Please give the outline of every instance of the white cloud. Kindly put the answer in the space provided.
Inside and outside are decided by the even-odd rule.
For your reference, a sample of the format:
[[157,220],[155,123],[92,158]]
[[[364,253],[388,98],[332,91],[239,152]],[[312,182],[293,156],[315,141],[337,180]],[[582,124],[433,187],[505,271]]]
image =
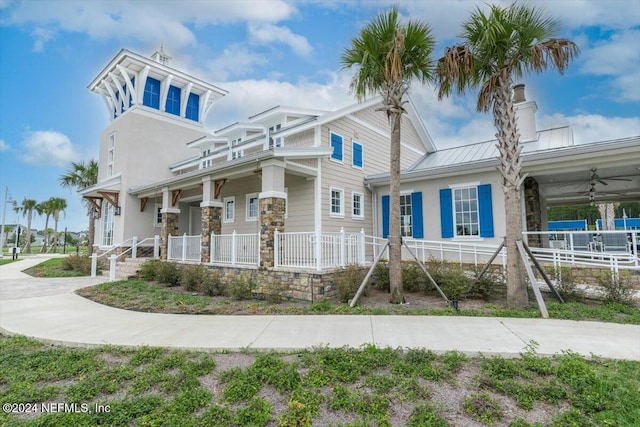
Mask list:
[[251,41],[258,44],[270,44],[276,42],[284,43],[290,47],[298,56],[305,57],[311,54],[312,50],[311,46],[305,37],[293,33],[289,28],[268,24],[251,24],[248,29]]
[[0,152],[2,152],[9,151],[11,148],[9,144],[7,143],[2,139],[0,139]]
[[640,117],[625,118],[619,117],[607,117],[596,114],[580,114],[573,116],[565,116],[561,114],[556,114],[540,117],[538,127],[541,129],[567,125],[570,124],[573,130],[574,138],[574,143],[578,144],[585,143],[610,140],[632,136],[640,135]]
[[220,83],[220,85],[231,92],[213,107],[208,126],[215,130],[234,122],[246,120],[251,116],[267,109],[278,105],[326,110],[334,110],[356,102],[355,98],[349,94],[349,76],[345,73],[328,73],[326,83],[317,83],[304,80],[294,83],[284,82],[273,80],[244,80]]
[[80,157],[70,140],[65,134],[59,132],[48,130],[50,131],[28,131],[21,143],[21,147],[22,153],[20,157],[23,162],[35,165],[45,165],[59,167],[63,167],[74,161],[78,161]]
[[251,22],[276,22],[289,18],[296,10],[294,6],[282,0],[229,2],[177,1],[159,3],[147,1],[124,0],[116,2],[112,1],[94,1],[71,0],[62,2],[46,1],[35,3],[26,1],[7,6],[3,23],[17,25],[32,24],[40,30],[33,33],[35,50],[42,49],[56,31],[63,31],[85,33],[91,38],[99,40],[117,39],[130,41],[131,39],[154,45],[160,40],[170,41],[175,48],[194,45],[197,39],[189,26],[202,27],[213,25],[246,21]]
[[255,66],[268,63],[268,59],[264,56],[249,50],[239,45],[231,45],[226,48],[220,56],[208,62],[206,67],[209,72],[207,74],[207,79],[221,81],[226,81],[231,76],[236,77],[251,73]]

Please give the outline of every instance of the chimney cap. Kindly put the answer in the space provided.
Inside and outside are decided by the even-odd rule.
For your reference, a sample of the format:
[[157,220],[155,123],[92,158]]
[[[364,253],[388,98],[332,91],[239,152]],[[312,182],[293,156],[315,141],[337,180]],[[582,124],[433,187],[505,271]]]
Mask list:
[[513,86],[514,96],[514,100],[513,98],[514,103],[521,103],[526,101],[525,86],[525,85],[521,83]]

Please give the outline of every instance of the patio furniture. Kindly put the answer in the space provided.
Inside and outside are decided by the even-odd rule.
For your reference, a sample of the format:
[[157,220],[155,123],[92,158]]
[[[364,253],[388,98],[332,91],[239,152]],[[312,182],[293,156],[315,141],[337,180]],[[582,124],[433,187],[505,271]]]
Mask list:
[[591,251],[592,247],[593,238],[593,234],[589,233],[584,234],[580,234],[574,233],[576,234],[572,234],[572,251]]
[[630,252],[631,248],[626,233],[603,233],[601,237],[603,245],[603,251],[608,252]]

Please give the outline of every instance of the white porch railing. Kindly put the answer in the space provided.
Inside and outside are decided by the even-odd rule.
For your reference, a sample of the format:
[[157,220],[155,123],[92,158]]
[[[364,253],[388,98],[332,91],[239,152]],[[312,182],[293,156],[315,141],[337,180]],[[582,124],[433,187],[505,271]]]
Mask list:
[[258,233],[250,234],[238,234],[234,231],[231,235],[221,235],[211,234],[211,263],[216,263],[234,265],[259,265],[260,261],[260,241]]
[[640,247],[640,232],[636,230],[618,230],[614,231],[556,231],[526,232],[522,234],[529,240],[533,237],[538,237],[542,244],[542,248],[530,247],[534,253],[547,260],[555,258],[572,265],[580,265],[612,267],[618,265],[623,268],[640,268],[640,260],[639,255]]
[[[160,255],[160,237],[157,235],[151,238],[146,238],[141,241],[135,236],[119,244],[115,245],[105,252],[99,255],[94,253],[90,256],[91,260],[91,277],[96,277],[97,273],[97,264],[98,258],[105,258],[106,260],[108,254],[112,254],[108,258],[110,262],[109,271],[110,269],[110,281],[115,281],[115,271],[117,259],[124,256],[128,253],[130,253],[132,259],[136,259],[138,248],[143,247],[154,247],[153,258],[158,259]],[[127,247],[129,248],[117,254],[116,253],[117,249]]]
[[200,248],[201,236],[187,236],[186,233],[182,236],[169,236],[167,252],[167,260],[174,261],[179,261],[186,262],[184,261],[200,262],[201,260]]
[[365,264],[365,238],[364,229],[357,233],[345,232],[343,228],[340,232],[275,232],[274,253],[274,267],[313,269],[319,271],[329,268],[343,267],[349,264]]

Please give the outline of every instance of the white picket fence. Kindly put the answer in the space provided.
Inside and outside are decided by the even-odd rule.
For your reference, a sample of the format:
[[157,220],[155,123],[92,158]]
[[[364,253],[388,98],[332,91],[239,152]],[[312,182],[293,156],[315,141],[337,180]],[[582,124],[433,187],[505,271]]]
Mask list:
[[201,240],[201,236],[188,236],[186,233],[182,236],[169,236],[167,252],[167,259],[172,261],[193,262],[201,262],[201,255],[200,250]]
[[234,265],[259,265],[260,261],[260,240],[258,234],[239,234],[234,231],[231,235],[221,235],[211,234],[211,263]]

